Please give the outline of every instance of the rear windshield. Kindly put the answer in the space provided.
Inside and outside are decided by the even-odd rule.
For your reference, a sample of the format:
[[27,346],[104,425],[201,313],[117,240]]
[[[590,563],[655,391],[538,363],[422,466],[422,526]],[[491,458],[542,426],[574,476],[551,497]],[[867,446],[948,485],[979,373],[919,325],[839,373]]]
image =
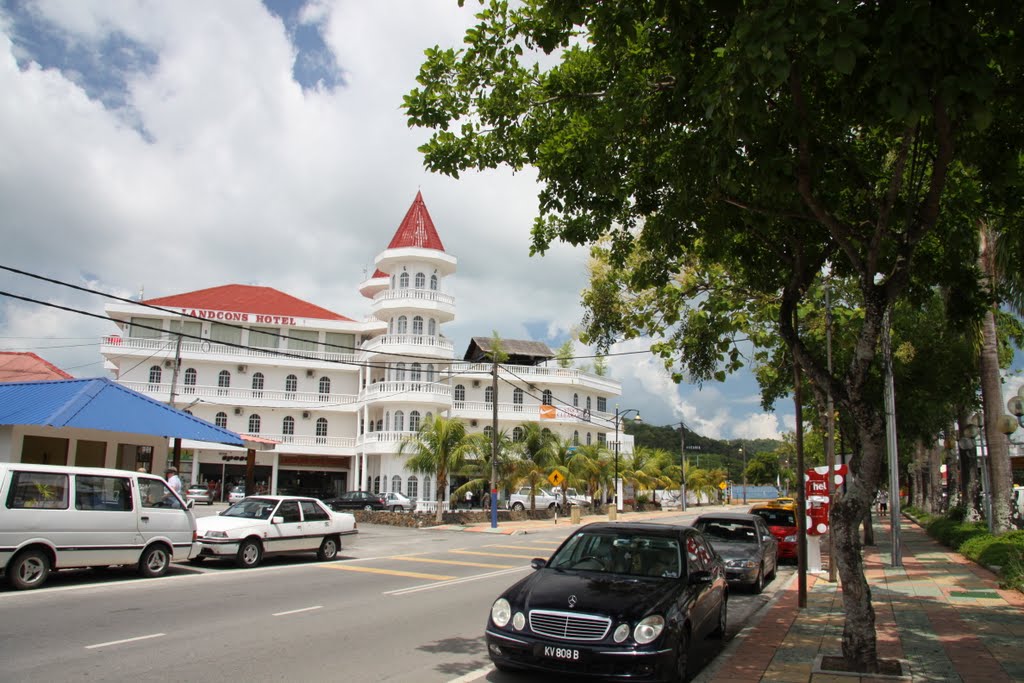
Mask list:
[[795,515],[792,510],[782,509],[774,509],[766,508],[764,509],[757,509],[752,512],[763,518],[769,527],[774,526],[780,526],[791,527],[796,526]]

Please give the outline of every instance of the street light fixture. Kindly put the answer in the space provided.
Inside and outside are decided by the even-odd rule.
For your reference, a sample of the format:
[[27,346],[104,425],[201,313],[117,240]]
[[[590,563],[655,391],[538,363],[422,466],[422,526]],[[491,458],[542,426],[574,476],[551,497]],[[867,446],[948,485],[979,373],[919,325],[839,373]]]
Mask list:
[[630,413],[636,413],[636,415],[633,421],[643,423],[638,409],[628,409],[622,412],[616,405],[615,416],[615,439],[614,462],[614,485],[615,489],[614,498],[614,505],[616,512],[621,511],[621,505],[619,487],[619,430],[620,420]]

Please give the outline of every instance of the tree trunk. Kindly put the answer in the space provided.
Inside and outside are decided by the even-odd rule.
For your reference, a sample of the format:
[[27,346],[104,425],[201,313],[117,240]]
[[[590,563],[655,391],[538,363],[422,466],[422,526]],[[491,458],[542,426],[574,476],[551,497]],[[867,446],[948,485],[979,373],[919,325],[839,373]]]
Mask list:
[[943,489],[941,468],[944,460],[945,450],[941,443],[934,443],[928,451],[929,475],[929,486],[928,511],[933,514],[939,514],[943,511],[942,500]]

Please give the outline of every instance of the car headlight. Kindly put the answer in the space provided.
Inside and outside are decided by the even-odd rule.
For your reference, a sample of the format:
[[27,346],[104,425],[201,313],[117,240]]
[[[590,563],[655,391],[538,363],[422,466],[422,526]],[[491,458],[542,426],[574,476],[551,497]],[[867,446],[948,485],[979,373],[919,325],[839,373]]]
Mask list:
[[629,635],[630,629],[628,624],[621,624],[614,630],[613,638],[616,643],[620,643],[624,641]]
[[525,626],[526,620],[525,615],[521,612],[516,612],[512,621],[514,630],[522,630]]
[[501,628],[505,627],[511,618],[512,614],[509,602],[505,598],[500,598],[493,603],[491,610],[491,618],[495,625]]
[[645,618],[638,623],[633,631],[634,639],[637,643],[643,645],[651,642],[659,636],[664,629],[665,621],[663,617],[659,615],[652,615]]
[[202,535],[207,538],[221,538],[225,539],[228,537],[226,532],[222,531],[209,531]]
[[790,542],[795,543],[797,540],[797,536],[796,534],[792,534],[784,537],[783,541],[786,542]]
[[743,559],[731,559],[726,562],[726,566],[732,568],[750,569],[755,568],[759,565],[756,560]]

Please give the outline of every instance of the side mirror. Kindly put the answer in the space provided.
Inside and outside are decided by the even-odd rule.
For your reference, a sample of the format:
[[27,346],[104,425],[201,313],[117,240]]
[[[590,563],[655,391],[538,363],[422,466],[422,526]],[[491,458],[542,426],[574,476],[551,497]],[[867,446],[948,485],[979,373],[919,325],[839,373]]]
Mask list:
[[531,567],[536,570],[544,568],[547,564],[547,560],[540,558],[533,558],[531,561]]
[[192,499],[186,499],[186,509],[191,509],[194,507],[195,501]]
[[271,523],[276,525],[283,524],[284,520],[283,516],[274,516],[271,521]]

